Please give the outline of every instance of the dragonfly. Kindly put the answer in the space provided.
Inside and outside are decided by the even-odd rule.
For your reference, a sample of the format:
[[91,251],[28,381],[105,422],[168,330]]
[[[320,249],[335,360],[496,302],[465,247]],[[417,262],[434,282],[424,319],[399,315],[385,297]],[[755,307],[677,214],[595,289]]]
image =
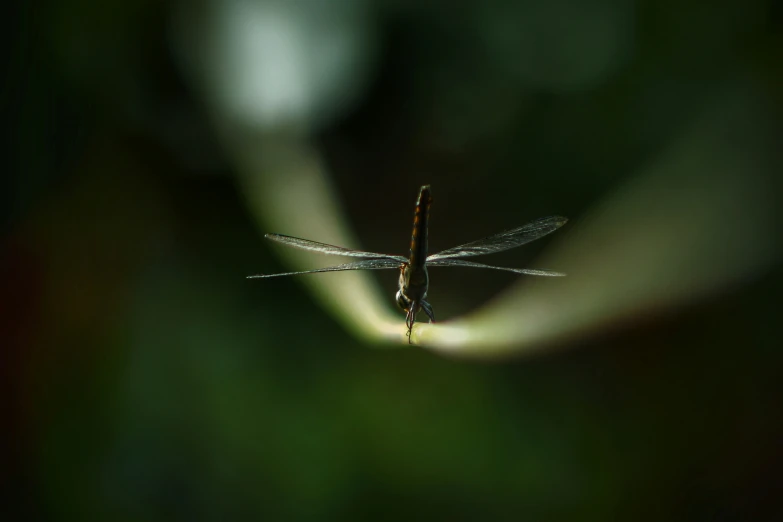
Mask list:
[[428,268],[446,266],[480,268],[506,271],[530,276],[565,276],[564,273],[549,270],[502,267],[462,260],[465,258],[495,253],[518,247],[551,233],[563,226],[569,220],[560,216],[551,216],[538,219],[516,228],[495,234],[482,239],[428,255],[428,229],[432,198],[430,185],[424,185],[420,189],[414,212],[413,227],[408,257],[350,249],[295,237],[271,233],[265,234],[265,238],[293,248],[330,255],[358,258],[363,260],[310,270],[246,276],[250,279],[260,279],[317,273],[362,270],[399,269],[399,288],[396,294],[396,304],[406,315],[407,336],[409,343],[417,313],[421,310],[428,316],[430,324],[435,321],[432,305],[427,301],[429,285]]

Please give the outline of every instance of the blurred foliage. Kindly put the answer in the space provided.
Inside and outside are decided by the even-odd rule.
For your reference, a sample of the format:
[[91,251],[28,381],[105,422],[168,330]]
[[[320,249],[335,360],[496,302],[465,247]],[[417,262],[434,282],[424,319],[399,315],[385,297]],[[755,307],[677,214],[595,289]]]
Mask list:
[[[4,106],[12,137],[2,216],[0,339],[7,425],[7,520],[476,520],[779,520],[779,468],[783,465],[779,296],[783,288],[779,267],[759,272],[681,310],[659,309],[600,327],[557,352],[523,360],[483,364],[454,361],[421,350],[371,350],[339,328],[292,279],[249,284],[244,275],[280,269],[238,194],[229,148],[215,129],[214,99],[242,73],[212,85],[200,81],[186,43],[222,4],[215,2],[18,2],[10,14]],[[553,212],[578,218],[633,172],[647,165],[733,81],[755,86],[772,124],[760,133],[775,140],[783,91],[781,10],[774,2],[723,0],[711,4],[617,0],[466,3],[344,0],[315,8],[312,3],[232,0],[231,5],[278,16],[270,32],[290,25],[310,38],[286,79],[308,81],[304,107],[283,106],[273,120],[244,120],[262,136],[283,132],[303,136],[322,154],[362,245],[368,250],[405,251],[414,192],[425,181],[436,187],[432,248],[447,247]],[[442,271],[431,289],[434,307],[444,319],[471,310],[514,280],[504,273]],[[323,54],[333,53],[334,76],[302,76]],[[522,265],[544,248],[544,244],[496,259]],[[258,55],[258,70],[271,70],[276,48]],[[396,277],[377,275],[392,300]],[[780,194],[776,176],[769,194]],[[346,40],[327,37],[345,30]]]

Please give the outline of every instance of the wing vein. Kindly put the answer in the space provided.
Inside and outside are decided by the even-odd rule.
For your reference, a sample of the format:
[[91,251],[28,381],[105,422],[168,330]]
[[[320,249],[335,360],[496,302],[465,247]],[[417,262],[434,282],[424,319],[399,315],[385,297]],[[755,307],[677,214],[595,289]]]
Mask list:
[[269,278],[315,273],[343,271],[356,270],[363,270],[386,269],[398,268],[400,265],[399,261],[391,259],[368,259],[365,260],[337,265],[316,269],[301,271],[271,274],[260,274],[247,276],[248,279],[253,278]]
[[536,220],[520,227],[493,235],[479,240],[445,250],[428,257],[427,262],[445,259],[485,255],[503,251],[517,247],[542,237],[558,229],[567,222],[567,218],[556,216],[551,216]]
[[271,233],[265,235],[265,238],[291,247],[309,251],[317,252],[328,255],[335,255],[373,259],[385,259],[405,262],[405,257],[386,254],[360,251],[294,237]]
[[550,277],[565,276],[566,274],[549,270],[535,269],[527,269],[503,267],[489,265],[467,261],[454,259],[442,259],[444,260],[427,261],[427,267],[436,266],[453,266],[468,267],[492,269],[496,270],[507,271],[519,274],[539,276],[548,276]]

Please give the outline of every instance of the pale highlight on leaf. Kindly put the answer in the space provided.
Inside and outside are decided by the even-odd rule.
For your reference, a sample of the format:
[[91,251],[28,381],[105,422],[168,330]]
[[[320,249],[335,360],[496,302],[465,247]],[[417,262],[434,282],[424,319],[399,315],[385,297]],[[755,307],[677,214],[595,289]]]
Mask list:
[[[645,311],[677,307],[761,272],[779,257],[773,214],[775,191],[769,188],[770,173],[759,158],[768,158],[771,150],[759,127],[765,120],[764,112],[753,106],[754,92],[737,92],[727,99],[742,101],[734,106],[719,99],[710,113],[674,142],[672,146],[554,239],[549,250],[531,264],[557,269],[553,271],[484,266],[480,267],[534,275],[558,275],[566,272],[567,277],[523,278],[495,300],[465,316],[434,324],[416,323],[410,340],[444,354],[485,358],[522,355],[564,343]],[[244,192],[262,230],[284,230],[290,234],[318,238],[329,243],[301,242],[311,251],[344,256],[344,245],[355,244],[316,153],[294,137],[266,139],[243,129],[226,141],[237,164]],[[361,339],[374,342],[391,341],[407,346],[404,317],[392,308],[393,298],[381,291],[370,273],[352,269],[339,274],[299,278],[328,312]],[[559,229],[566,220],[557,216],[430,256],[430,266],[479,267],[454,258],[499,252]],[[278,252],[292,269],[334,271],[334,267],[318,268],[319,256],[284,248]],[[398,256],[387,255],[378,261],[398,262]],[[733,132],[740,124],[744,133]],[[359,251],[361,256],[378,254]]]
[[774,162],[771,155],[775,145],[764,132],[766,119],[763,103],[756,104],[756,91],[740,89],[725,99],[717,99],[710,113],[696,123],[638,175],[615,191],[553,241],[550,248],[535,264],[558,267],[569,275],[557,280],[524,279],[485,306],[465,316],[441,325],[422,325],[414,331],[414,341],[443,353],[469,357],[498,357],[524,354],[557,346],[567,346],[569,341],[638,315],[674,308],[761,274],[780,259],[780,242],[775,224]]

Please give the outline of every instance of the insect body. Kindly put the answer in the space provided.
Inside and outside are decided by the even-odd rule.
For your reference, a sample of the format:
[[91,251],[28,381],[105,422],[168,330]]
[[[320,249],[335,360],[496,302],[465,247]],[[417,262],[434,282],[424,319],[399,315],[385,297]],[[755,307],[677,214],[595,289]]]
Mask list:
[[399,289],[396,295],[396,303],[406,314],[407,333],[409,340],[418,310],[423,310],[432,323],[434,319],[432,307],[426,300],[429,282],[428,268],[436,266],[456,266],[493,269],[538,276],[562,276],[566,274],[547,270],[510,268],[487,265],[458,259],[499,252],[520,246],[555,231],[567,222],[567,218],[556,216],[542,218],[516,228],[428,256],[428,230],[429,212],[432,200],[430,185],[421,187],[414,214],[414,222],[408,258],[387,254],[359,251],[279,234],[266,234],[265,238],[296,248],[333,255],[359,258],[363,260],[318,269],[265,275],[254,275],[247,278],[266,278],[324,272],[370,269],[400,269]]
[[406,323],[409,337],[419,308],[423,309],[433,323],[434,317],[431,305],[426,301],[429,281],[429,276],[427,270],[427,240],[429,212],[432,199],[429,185],[421,187],[414,214],[414,220],[408,261],[400,266],[399,289],[396,295],[396,300],[399,307],[406,312]]

